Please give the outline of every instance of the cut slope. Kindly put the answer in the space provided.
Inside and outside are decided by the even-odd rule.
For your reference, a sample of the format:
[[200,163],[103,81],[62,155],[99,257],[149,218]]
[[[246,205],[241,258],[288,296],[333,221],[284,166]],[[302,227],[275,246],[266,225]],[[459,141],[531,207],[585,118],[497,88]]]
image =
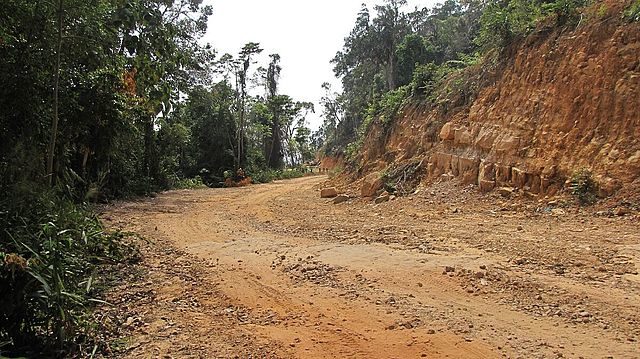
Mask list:
[[[554,193],[563,187],[565,181],[574,171],[587,167],[593,172],[603,195],[610,195],[622,187],[640,189],[640,23],[630,24],[623,21],[615,8],[608,17],[590,21],[574,30],[541,30],[511,52],[510,62],[493,71],[485,65],[454,76],[443,85],[458,89],[447,103],[408,106],[389,128],[375,123],[369,131],[357,160],[362,174],[383,168],[391,164],[425,157],[423,173],[432,179],[442,175],[459,177],[465,182],[479,185],[482,190],[490,190],[497,186],[514,186],[533,193],[544,194]],[[450,108],[443,111],[444,104]]]

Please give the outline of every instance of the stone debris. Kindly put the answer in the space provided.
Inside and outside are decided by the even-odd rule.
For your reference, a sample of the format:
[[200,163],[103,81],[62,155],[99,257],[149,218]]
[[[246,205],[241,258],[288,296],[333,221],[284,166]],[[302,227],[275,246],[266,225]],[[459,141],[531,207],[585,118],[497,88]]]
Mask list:
[[323,188],[320,193],[320,197],[323,198],[332,198],[337,196],[338,194],[337,189],[334,187],[331,187],[327,188]]
[[333,198],[333,204],[339,204],[347,201],[351,198],[347,195],[341,194],[342,195],[337,195],[337,196]]

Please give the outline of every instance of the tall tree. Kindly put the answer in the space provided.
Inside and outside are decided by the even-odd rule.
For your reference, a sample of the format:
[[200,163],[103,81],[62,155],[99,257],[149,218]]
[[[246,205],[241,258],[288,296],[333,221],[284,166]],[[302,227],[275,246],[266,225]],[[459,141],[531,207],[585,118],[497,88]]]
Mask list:
[[247,91],[249,72],[254,56],[261,53],[263,50],[258,43],[249,42],[243,47],[239,54],[239,65],[236,70],[236,77],[237,87],[239,91],[238,102],[237,106],[238,110],[238,118],[236,151],[237,152],[235,169],[242,167],[246,159],[246,146],[245,142],[247,122],[246,119],[247,107]]
[[406,4],[406,0],[386,0],[384,5],[374,7],[378,15],[373,20],[373,35],[374,39],[373,43],[379,45],[373,48],[375,53],[374,58],[379,64],[385,68],[385,76],[387,83],[387,90],[394,90],[397,86],[397,60],[395,51],[398,44],[407,33],[409,29],[405,14],[400,11],[400,7]]
[[270,110],[269,129],[265,137],[264,146],[265,144],[265,158],[267,162],[267,166],[274,169],[280,169],[284,164],[283,160],[282,131],[281,127],[282,105],[282,98],[276,98],[278,91],[278,82],[280,77],[281,67],[279,64],[281,57],[277,54],[271,54],[270,61],[265,77],[267,103]]
[[57,137],[59,118],[59,93],[60,77],[61,57],[63,28],[63,16],[64,4],[63,0],[58,0],[57,21],[56,57],[55,64],[53,89],[54,87],[53,119],[51,128],[48,154],[47,161],[47,171],[46,175],[50,186],[53,182],[53,167]]

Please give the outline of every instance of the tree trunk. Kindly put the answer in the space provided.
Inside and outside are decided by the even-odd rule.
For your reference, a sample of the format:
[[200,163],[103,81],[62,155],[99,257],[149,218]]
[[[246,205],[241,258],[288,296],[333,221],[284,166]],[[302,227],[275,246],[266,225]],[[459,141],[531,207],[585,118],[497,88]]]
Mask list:
[[145,125],[144,140],[144,147],[143,170],[146,177],[147,184],[147,188],[151,188],[152,183],[151,179],[157,180],[159,172],[159,164],[157,156],[156,146],[154,136],[154,119],[151,115],[150,117]]
[[271,126],[270,143],[270,149],[267,164],[269,168],[276,169],[281,169],[283,164],[282,163],[282,137],[280,134],[280,126],[277,114],[273,119]]
[[87,173],[86,168],[89,156],[91,151],[89,147],[87,146],[83,146],[83,152],[82,171],[82,177],[85,178],[87,177]]
[[392,51],[389,56],[387,67],[387,79],[389,90],[391,91],[396,89],[396,81],[395,77],[396,73],[395,57]]
[[63,0],[59,0],[58,5],[58,26],[56,57],[54,73],[54,95],[53,118],[48,151],[47,160],[46,176],[48,177],[48,183],[51,187],[53,183],[54,172],[53,170],[54,160],[54,155],[56,146],[59,118],[59,87],[60,79],[61,57],[63,23]]

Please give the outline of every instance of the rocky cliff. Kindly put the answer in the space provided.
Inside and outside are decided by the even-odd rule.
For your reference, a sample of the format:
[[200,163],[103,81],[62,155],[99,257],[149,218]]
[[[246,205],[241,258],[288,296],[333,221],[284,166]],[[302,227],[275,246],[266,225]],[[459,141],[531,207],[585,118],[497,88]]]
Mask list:
[[359,175],[410,162],[420,164],[418,169],[423,179],[432,180],[442,177],[457,177],[466,183],[476,184],[485,192],[499,186],[517,187],[532,194],[552,194],[563,188],[566,180],[578,169],[590,169],[599,185],[601,195],[610,195],[622,189],[640,189],[640,23],[626,23],[620,16],[621,2],[614,2],[608,14],[585,21],[574,29],[540,29],[516,47],[509,49],[510,53],[502,63],[493,65],[489,62],[450,77],[438,91],[443,94],[436,100],[406,106],[399,117],[389,125],[374,124],[369,130],[356,161]]

